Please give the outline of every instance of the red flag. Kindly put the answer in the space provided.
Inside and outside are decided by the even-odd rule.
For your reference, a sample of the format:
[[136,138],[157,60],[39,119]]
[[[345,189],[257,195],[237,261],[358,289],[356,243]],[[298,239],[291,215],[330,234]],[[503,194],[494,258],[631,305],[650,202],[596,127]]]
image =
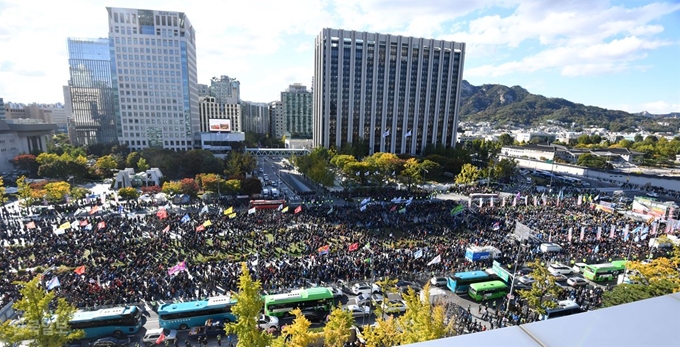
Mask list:
[[80,226],[87,226],[89,224],[87,220],[83,220],[79,222]]
[[81,275],[84,273],[85,273],[85,267],[84,265],[82,266],[77,267],[74,271],[76,274]]
[[26,227],[28,229],[35,229],[36,227],[35,223],[36,222],[32,221],[28,223],[27,222]]
[[204,231],[205,229],[206,228],[202,225],[201,225],[197,227],[196,230],[198,232]]
[[160,336],[157,339],[155,343],[155,344],[160,345],[162,343],[166,340],[166,338],[163,331],[162,331]]
[[157,217],[161,219],[164,219],[168,217],[168,215],[167,211],[163,208],[161,208],[156,214]]
[[354,251],[358,249],[359,245],[358,243],[352,243],[349,247],[349,252]]
[[390,210],[390,212],[394,212],[397,208],[397,205],[394,205]]
[[106,225],[105,221],[102,221],[98,223],[98,229],[100,230],[106,227]]
[[99,211],[99,209],[98,205],[93,206],[90,210],[89,213],[91,215]]
[[170,231],[170,225],[168,225],[163,229],[163,233],[164,232],[166,233]]
[[296,207],[294,211],[294,214],[300,213],[302,211],[302,207],[301,205],[297,207]]

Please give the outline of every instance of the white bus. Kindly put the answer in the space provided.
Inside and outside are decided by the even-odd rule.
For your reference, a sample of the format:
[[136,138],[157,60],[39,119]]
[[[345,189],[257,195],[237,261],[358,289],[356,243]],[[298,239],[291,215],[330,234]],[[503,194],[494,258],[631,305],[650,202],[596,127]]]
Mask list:
[[557,302],[558,306],[554,308],[547,309],[545,315],[542,315],[541,319],[544,320],[561,317],[573,314],[581,313],[582,311],[579,305],[575,302],[571,300],[564,300]]

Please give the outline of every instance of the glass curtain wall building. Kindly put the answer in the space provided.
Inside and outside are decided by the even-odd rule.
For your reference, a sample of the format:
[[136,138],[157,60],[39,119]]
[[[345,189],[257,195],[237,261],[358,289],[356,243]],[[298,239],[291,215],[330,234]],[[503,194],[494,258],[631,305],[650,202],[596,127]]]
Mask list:
[[292,138],[299,138],[308,139],[312,138],[312,105],[313,101],[311,92],[307,90],[305,86],[300,84],[293,84],[285,91],[281,93],[281,100],[284,116],[284,124],[286,133]]
[[114,96],[111,73],[109,49],[109,39],[105,38],[89,39],[69,38],[67,42],[69,55],[69,65],[70,79],[68,85],[70,99],[65,101],[69,103],[72,110],[70,125],[72,133],[71,137],[75,145],[89,145],[97,143],[112,143],[117,142],[117,129],[119,120],[116,116],[117,102]]
[[465,48],[465,43],[362,32],[328,29],[322,30],[315,41],[314,104],[313,142],[315,146],[334,147],[338,148],[362,139],[368,144],[369,153],[382,152],[422,154],[427,145],[454,146],[457,141],[458,112]]
[[118,133],[119,142],[134,150],[150,147],[160,147],[175,150],[190,150],[199,143],[200,129],[198,101],[195,31],[188,18],[184,13],[107,7],[108,15],[112,75],[115,95],[119,102],[118,116],[121,120],[121,127]]

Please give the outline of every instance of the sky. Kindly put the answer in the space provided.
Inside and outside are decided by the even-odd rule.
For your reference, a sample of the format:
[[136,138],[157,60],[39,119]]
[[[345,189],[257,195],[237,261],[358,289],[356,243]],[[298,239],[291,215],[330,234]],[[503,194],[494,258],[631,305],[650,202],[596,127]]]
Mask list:
[[69,79],[67,37],[87,38],[108,37],[106,6],[185,12],[197,31],[198,83],[209,84],[210,77],[227,75],[241,81],[241,99],[262,102],[278,100],[281,92],[293,83],[311,84],[314,64],[313,41],[323,27],[466,42],[466,53],[463,77],[474,85],[489,84],[520,85],[533,93],[596,106],[633,112],[646,111],[657,114],[680,112],[680,0],[639,0],[617,1],[595,0],[279,0],[209,0],[198,2],[167,0],[124,0],[118,1],[80,0],[57,1],[39,0],[0,0],[0,96],[7,102],[63,103],[63,89]]

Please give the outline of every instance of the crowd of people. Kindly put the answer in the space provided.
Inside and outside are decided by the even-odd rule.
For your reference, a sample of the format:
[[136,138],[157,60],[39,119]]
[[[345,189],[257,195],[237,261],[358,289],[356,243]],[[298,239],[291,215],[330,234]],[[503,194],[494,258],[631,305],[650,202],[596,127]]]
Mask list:
[[[320,282],[332,283],[342,280],[348,283],[386,276],[401,279],[426,279],[432,276],[490,267],[490,263],[472,263],[465,260],[465,250],[469,245],[492,246],[501,251],[505,259],[516,259],[521,263],[539,259],[545,262],[579,262],[594,263],[626,258],[641,259],[650,256],[650,249],[632,237],[624,241],[623,230],[633,231],[639,223],[623,216],[592,209],[588,202],[578,203],[580,192],[575,191],[543,197],[524,199],[525,194],[538,194],[532,191],[514,192],[504,202],[496,199],[495,204],[443,199],[428,192],[381,190],[354,196],[340,193],[305,201],[301,208],[262,210],[249,214],[246,207],[236,211],[236,216],[223,213],[232,206],[227,204],[207,205],[200,201],[189,207],[159,208],[165,213],[121,214],[116,206],[97,208],[99,212],[73,217],[72,212],[79,210],[93,211],[93,207],[103,204],[99,199],[71,201],[69,205],[55,207],[54,212],[29,222],[22,219],[27,210],[15,204],[1,208],[0,239],[5,241],[0,253],[2,303],[18,299],[20,287],[13,281],[26,281],[41,274],[44,285],[81,309],[133,303],[197,299],[237,290],[241,262],[246,260],[267,293],[278,293]],[[469,332],[482,328],[474,320],[485,320],[495,327],[535,320],[517,299],[506,313],[492,308],[468,321]],[[537,237],[562,244],[563,252],[547,254],[538,251],[536,245],[512,241],[507,237],[515,228],[517,221],[532,229]],[[602,292],[579,289],[569,294],[589,308],[599,307]],[[474,192],[493,191],[493,187],[473,188],[454,188],[454,193],[467,195]],[[128,202],[124,210],[152,207]],[[464,205],[464,211],[455,212],[458,205]]]

